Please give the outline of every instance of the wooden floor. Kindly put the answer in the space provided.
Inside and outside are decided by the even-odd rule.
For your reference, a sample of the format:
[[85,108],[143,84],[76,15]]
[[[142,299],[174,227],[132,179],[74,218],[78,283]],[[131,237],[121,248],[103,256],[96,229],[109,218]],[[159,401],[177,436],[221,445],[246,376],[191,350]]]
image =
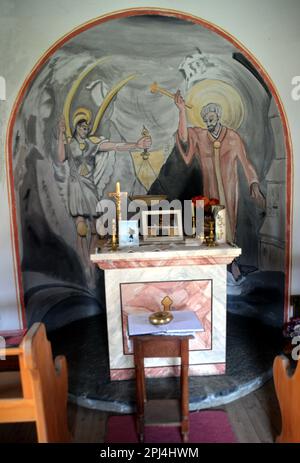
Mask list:
[[[274,390],[273,382],[270,381],[260,389],[236,401],[224,406],[219,407],[227,411],[231,424],[239,442],[242,443],[272,443],[279,433],[281,423],[279,407]],[[69,404],[68,411],[70,429],[73,435],[73,442],[78,443],[100,443],[104,442],[108,413],[76,406],[77,405]],[[0,443],[29,443],[36,442],[36,434],[34,425],[21,423],[12,425],[0,424]]]

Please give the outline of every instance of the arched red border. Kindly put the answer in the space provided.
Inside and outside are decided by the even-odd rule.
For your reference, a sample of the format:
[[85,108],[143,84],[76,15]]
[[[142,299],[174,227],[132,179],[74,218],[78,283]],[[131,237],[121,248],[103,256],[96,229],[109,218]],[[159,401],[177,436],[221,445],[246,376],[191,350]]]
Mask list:
[[14,267],[16,280],[17,296],[21,310],[21,314],[23,325],[26,326],[25,310],[24,303],[24,296],[21,273],[19,245],[18,239],[16,205],[13,178],[12,153],[12,144],[13,128],[19,107],[31,81],[35,78],[41,68],[51,55],[53,55],[64,43],[86,30],[109,20],[126,17],[146,15],[152,15],[173,17],[194,22],[220,35],[231,43],[242,52],[259,72],[267,83],[279,110],[283,126],[287,156],[286,183],[286,237],[285,260],[285,300],[284,307],[285,321],[288,317],[290,288],[291,247],[292,229],[291,230],[293,178],[292,146],[289,128],[283,105],[274,84],[269,76],[255,57],[239,41],[219,27],[205,20],[189,14],[171,9],[151,8],[133,8],[118,11],[104,15],[93,20],[87,22],[71,31],[54,43],[54,45],[47,50],[36,64],[25,80],[17,96],[13,106],[8,124],[6,140],[6,164],[8,180],[8,192],[11,226],[11,238],[14,249]]

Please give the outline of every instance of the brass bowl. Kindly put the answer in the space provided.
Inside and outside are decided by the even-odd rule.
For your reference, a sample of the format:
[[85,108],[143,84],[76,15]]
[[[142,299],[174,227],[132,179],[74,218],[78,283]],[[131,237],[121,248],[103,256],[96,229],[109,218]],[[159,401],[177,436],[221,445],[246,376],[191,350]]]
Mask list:
[[159,325],[166,324],[172,321],[173,320],[173,316],[171,312],[169,311],[160,311],[154,313],[149,316],[149,321],[154,325]]

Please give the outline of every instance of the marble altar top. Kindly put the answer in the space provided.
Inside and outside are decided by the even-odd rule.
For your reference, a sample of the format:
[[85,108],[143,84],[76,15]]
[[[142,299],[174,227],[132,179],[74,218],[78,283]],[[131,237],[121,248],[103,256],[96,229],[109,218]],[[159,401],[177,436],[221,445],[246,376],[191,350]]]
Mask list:
[[107,241],[97,253],[90,255],[91,261],[98,265],[102,269],[122,268],[145,267],[149,267],[189,265],[229,264],[235,258],[241,254],[241,249],[234,244],[220,244],[214,247],[209,247],[200,243],[198,240],[189,240],[183,243],[143,244],[143,243],[136,247],[129,247],[112,251],[110,245]]

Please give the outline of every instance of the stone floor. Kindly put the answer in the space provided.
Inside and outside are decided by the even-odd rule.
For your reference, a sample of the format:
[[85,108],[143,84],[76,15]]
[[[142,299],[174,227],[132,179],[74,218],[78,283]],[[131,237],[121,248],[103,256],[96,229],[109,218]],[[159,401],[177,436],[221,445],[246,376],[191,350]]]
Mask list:
[[[227,370],[225,375],[190,377],[189,385],[190,389],[190,410],[195,410],[217,406],[228,403],[257,389],[272,377],[272,365],[275,355],[281,352],[282,344],[281,329],[267,324],[254,317],[244,316],[228,312],[227,321]],[[108,360],[106,322],[104,314],[91,317],[76,321],[64,327],[47,333],[55,355],[63,354],[67,357],[69,372],[69,399],[77,404],[96,409],[113,412],[126,413],[134,411],[135,407],[135,384],[133,380],[123,381],[110,381]],[[150,398],[174,398],[179,396],[179,380],[175,378],[147,379],[147,388]]]

